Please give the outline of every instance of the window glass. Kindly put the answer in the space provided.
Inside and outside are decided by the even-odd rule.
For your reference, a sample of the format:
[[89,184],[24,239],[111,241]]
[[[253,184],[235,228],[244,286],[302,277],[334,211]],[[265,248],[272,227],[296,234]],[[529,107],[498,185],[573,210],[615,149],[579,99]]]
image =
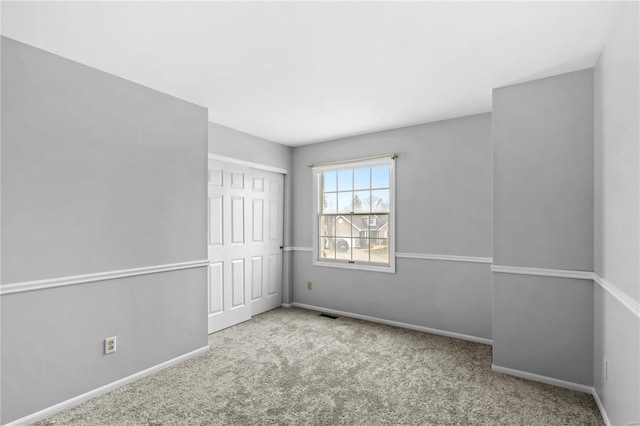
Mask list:
[[371,169],[367,168],[363,169],[354,169],[354,190],[365,189],[369,189],[371,184],[370,177]]
[[331,262],[335,264],[358,268],[358,265],[372,265],[372,270],[394,271],[393,255],[390,251],[390,243],[393,231],[390,221],[393,214],[391,176],[393,162],[389,161],[378,161],[376,165],[362,167],[355,163],[349,169],[342,164],[334,170],[323,168],[323,172],[315,172],[318,182],[316,194],[318,205],[316,224],[318,229],[314,236],[314,245],[317,249],[316,262]]
[[353,190],[353,170],[339,170],[338,173],[338,191]]
[[372,181],[371,188],[389,188],[389,167],[377,167],[372,169]]
[[350,192],[338,192],[338,213],[353,213],[353,192],[349,191]]
[[327,192],[333,192],[337,191],[337,172],[333,171],[335,172],[328,172],[324,173],[324,191]]

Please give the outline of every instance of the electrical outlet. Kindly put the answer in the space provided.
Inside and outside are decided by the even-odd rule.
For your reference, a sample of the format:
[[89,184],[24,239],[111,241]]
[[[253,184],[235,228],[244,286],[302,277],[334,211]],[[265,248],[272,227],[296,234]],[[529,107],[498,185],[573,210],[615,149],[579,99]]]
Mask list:
[[312,283],[313,282],[309,281],[307,283],[307,290],[312,290]]
[[111,353],[116,352],[116,336],[111,337],[107,338],[104,341],[104,351],[105,355]]

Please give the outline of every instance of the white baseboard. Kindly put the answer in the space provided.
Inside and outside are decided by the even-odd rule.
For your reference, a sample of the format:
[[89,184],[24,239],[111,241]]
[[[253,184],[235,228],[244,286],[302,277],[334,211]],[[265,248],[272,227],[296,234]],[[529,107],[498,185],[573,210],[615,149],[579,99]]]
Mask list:
[[81,403],[127,384],[135,381],[178,363],[206,352],[210,349],[208,345],[177,357],[113,382],[75,397],[52,406],[6,424],[5,426],[26,425],[46,418],[56,413],[73,407]]
[[492,363],[491,369],[492,371],[526,379],[564,388],[592,394],[594,389],[590,386],[580,384],[566,381],[554,378],[514,369],[498,366]]
[[491,369],[492,371],[509,375],[543,383],[568,389],[587,393],[592,395],[600,413],[606,426],[612,426],[602,402],[595,388],[585,385],[575,383],[527,372],[499,366],[492,364]]
[[451,332],[405,323],[364,315],[347,312],[326,308],[294,302],[291,305],[296,307],[333,314],[335,315],[349,317],[398,327],[440,335],[483,344],[492,345],[492,340],[484,338]]
[[282,306],[284,308],[290,308],[294,305],[290,303],[282,303],[281,307]]
[[610,421],[606,412],[603,404],[595,388],[593,388],[592,393],[592,395],[600,412],[604,422],[606,426],[612,426],[612,424]]

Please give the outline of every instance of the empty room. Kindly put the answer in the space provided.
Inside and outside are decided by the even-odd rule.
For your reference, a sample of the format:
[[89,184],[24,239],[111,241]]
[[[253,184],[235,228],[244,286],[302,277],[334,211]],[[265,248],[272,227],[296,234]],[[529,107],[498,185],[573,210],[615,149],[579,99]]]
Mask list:
[[75,425],[640,425],[640,1],[1,1],[0,6],[0,425]]

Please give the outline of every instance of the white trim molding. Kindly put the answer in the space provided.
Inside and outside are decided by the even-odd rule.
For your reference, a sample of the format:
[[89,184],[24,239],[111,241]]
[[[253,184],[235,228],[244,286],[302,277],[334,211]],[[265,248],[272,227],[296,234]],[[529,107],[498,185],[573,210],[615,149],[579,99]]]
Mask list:
[[263,164],[251,162],[230,157],[209,153],[208,155],[208,159],[220,161],[233,164],[247,167],[286,175],[289,172],[285,169],[279,168]]
[[495,265],[491,265],[491,271],[498,273],[518,274],[525,275],[542,276],[564,278],[570,278],[588,280],[592,280],[629,310],[637,317],[640,318],[640,303],[632,298],[623,291],[595,272],[536,268],[530,267],[522,267]]
[[452,261],[461,262],[482,263],[486,263],[490,264],[493,263],[493,259],[489,257],[460,256],[456,255],[442,255],[434,254],[412,253],[397,252],[395,257],[400,258],[416,259],[435,260]]
[[294,307],[293,306],[293,304],[289,303],[282,303],[281,307],[289,309],[288,308]]
[[593,388],[592,395],[593,396],[604,422],[606,426],[612,426],[612,424],[607,415],[604,405],[601,400],[595,388]]
[[508,375],[531,380],[555,386],[591,394],[593,393],[593,388],[590,386],[566,381],[550,377],[524,371],[513,369],[492,364],[491,369],[492,371]]
[[96,273],[47,279],[25,282],[7,284],[0,286],[0,295],[5,295],[38,290],[102,281],[128,277],[195,268],[204,267],[210,264],[208,260],[193,261],[136,268],[103,272]]
[[208,345],[195,350],[151,367],[108,384],[59,403],[52,406],[6,424],[5,426],[27,425],[46,418],[61,411],[68,409],[88,400],[132,382],[136,381],[166,368],[207,352],[210,349]]
[[592,395],[600,413],[606,426],[613,426],[609,419],[604,406],[595,388],[590,386],[566,381],[523,371],[500,366],[493,364],[491,366],[491,370],[495,372],[526,379],[572,390],[578,391]]
[[305,247],[291,246],[287,246],[282,249],[286,252],[293,251],[307,252],[311,252],[313,251],[312,247]]
[[597,273],[593,272],[593,279],[596,283],[633,313],[636,317],[640,318],[640,303],[636,301],[629,296],[624,292]]
[[529,267],[521,267],[497,265],[491,265],[491,272],[526,275],[543,276],[563,278],[569,278],[589,280],[593,280],[593,273],[589,271],[562,270],[558,269],[548,269]]
[[328,308],[294,302],[290,306],[332,314],[340,316],[349,317],[382,324],[434,334],[488,345],[492,345],[492,340],[484,338],[468,335],[431,328],[395,321],[337,310]]
[[[447,255],[431,254],[417,253],[395,252],[395,258],[417,259],[426,260],[437,260],[461,262],[482,263],[491,264],[494,260],[489,257],[459,256],[460,255]],[[314,252],[312,247],[291,246],[283,248],[286,251]]]

